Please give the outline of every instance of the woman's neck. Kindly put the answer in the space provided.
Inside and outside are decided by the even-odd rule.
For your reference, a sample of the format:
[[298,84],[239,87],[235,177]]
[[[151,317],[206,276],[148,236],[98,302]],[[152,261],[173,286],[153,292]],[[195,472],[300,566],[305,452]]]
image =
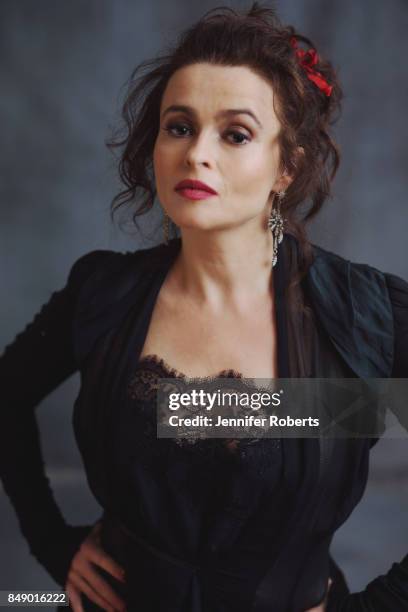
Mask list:
[[272,283],[272,264],[273,240],[270,231],[256,232],[250,235],[234,230],[211,232],[188,230],[182,232],[181,248],[173,269],[173,281],[183,293],[187,293],[195,301],[207,304],[215,309],[228,305],[244,309],[260,299],[270,294]]

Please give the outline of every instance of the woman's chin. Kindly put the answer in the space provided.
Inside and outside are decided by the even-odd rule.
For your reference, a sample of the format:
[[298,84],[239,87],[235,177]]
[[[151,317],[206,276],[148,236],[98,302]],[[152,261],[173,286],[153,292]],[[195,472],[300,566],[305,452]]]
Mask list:
[[199,214],[194,213],[190,214],[185,214],[172,217],[175,224],[182,230],[208,231],[212,230],[221,229],[221,226],[225,226],[225,224],[210,218],[208,214]]

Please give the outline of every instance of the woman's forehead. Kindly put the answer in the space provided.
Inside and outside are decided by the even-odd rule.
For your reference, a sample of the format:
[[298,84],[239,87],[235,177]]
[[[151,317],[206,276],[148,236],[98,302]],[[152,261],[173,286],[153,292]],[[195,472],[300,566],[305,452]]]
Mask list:
[[206,63],[187,65],[176,71],[170,79],[163,96],[161,108],[162,114],[170,106],[188,107],[198,112],[206,112],[217,114],[222,110],[239,108],[251,110],[263,125],[271,121],[271,110],[273,106],[274,93],[271,84],[248,66],[223,66]]

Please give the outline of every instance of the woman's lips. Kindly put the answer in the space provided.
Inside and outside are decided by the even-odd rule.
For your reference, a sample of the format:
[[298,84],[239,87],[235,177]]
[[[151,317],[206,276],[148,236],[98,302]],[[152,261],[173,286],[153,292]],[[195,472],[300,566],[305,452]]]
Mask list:
[[177,189],[176,191],[183,197],[187,199],[194,200],[200,200],[209,198],[217,195],[204,190],[189,187],[187,188]]

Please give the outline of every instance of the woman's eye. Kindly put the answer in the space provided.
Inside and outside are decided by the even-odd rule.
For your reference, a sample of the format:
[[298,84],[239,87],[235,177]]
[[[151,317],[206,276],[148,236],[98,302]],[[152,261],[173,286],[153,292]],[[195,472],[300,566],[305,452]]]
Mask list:
[[185,132],[181,132],[184,130],[188,130],[190,129],[188,125],[177,123],[172,123],[174,124],[170,124],[163,129],[172,135],[173,135],[177,137],[186,135]]
[[240,145],[245,144],[250,141],[250,137],[247,135],[239,131],[233,130],[232,130],[227,133],[228,135],[232,135],[234,138],[238,138],[238,140],[233,141],[233,144],[237,144]]

